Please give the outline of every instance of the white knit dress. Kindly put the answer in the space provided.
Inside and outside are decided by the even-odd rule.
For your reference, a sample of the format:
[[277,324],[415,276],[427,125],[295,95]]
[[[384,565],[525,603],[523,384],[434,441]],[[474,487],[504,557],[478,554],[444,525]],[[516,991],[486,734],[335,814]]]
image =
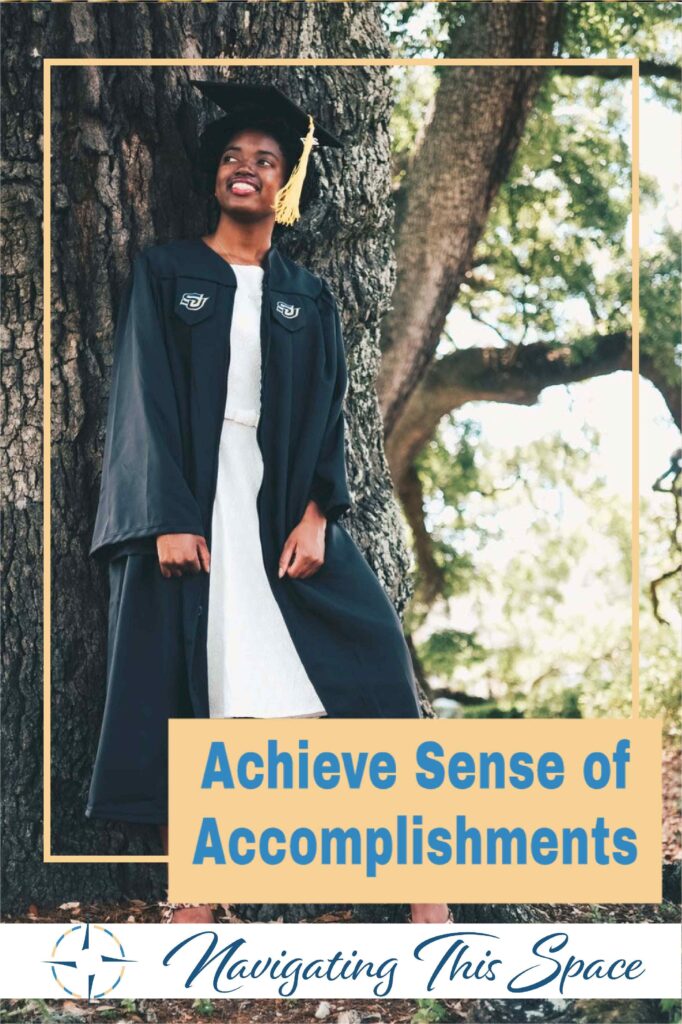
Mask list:
[[261,365],[260,326],[263,269],[258,266],[231,264],[237,283],[230,338],[230,357],[226,403],[220,442],[216,493],[213,507],[207,645],[209,704],[210,717],[247,717],[262,718],[319,716],[326,712],[300,660],[266,576],[263,561],[256,501],[262,478],[263,464],[256,433],[260,412]]

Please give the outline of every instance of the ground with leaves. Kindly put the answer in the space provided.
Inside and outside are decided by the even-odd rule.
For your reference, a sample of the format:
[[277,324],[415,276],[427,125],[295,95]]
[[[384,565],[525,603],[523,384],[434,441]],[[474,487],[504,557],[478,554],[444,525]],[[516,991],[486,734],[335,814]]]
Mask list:
[[188,1022],[229,1022],[233,1024],[380,1024],[508,1024],[647,1024],[675,1024],[680,1021],[679,1006],[674,1000],[611,1001],[601,1000],[509,1000],[504,1002],[488,1000],[302,1000],[236,1000],[150,1000],[124,1001],[89,1008],[79,1003],[37,1000],[0,1009],[0,1020],[22,1024],[28,1021],[46,1024],[121,1024],[131,1022],[142,1024],[184,1024]]

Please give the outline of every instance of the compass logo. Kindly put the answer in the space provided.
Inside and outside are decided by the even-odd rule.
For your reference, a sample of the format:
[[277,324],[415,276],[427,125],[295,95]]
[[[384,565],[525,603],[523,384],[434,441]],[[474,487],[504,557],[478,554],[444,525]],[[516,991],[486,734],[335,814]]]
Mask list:
[[124,975],[126,963],[137,962],[126,958],[122,944],[108,928],[100,925],[86,923],[73,926],[63,933],[53,947],[52,958],[43,962],[51,965],[53,977],[62,990],[72,998],[94,1000],[108,996],[120,983]]

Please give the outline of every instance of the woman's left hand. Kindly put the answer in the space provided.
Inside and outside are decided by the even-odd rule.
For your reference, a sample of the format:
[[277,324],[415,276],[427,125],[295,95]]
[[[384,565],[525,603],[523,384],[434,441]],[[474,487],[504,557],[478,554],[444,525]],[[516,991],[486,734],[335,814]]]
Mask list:
[[289,535],[283,547],[279,561],[279,577],[286,575],[295,578],[307,578],[317,572],[324,562],[325,548],[325,536],[327,520],[314,501],[309,501],[302,519]]

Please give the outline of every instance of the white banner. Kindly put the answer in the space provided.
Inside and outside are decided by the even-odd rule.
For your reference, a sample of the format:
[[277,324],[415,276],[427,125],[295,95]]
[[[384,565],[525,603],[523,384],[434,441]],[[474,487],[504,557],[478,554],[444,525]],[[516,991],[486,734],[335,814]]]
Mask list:
[[288,924],[214,925],[104,924],[85,922],[68,924],[0,924],[0,997],[78,998],[95,1000],[126,998],[409,998],[677,998],[681,995],[680,975],[681,935],[676,924],[451,924],[447,925],[329,924],[308,925]]

